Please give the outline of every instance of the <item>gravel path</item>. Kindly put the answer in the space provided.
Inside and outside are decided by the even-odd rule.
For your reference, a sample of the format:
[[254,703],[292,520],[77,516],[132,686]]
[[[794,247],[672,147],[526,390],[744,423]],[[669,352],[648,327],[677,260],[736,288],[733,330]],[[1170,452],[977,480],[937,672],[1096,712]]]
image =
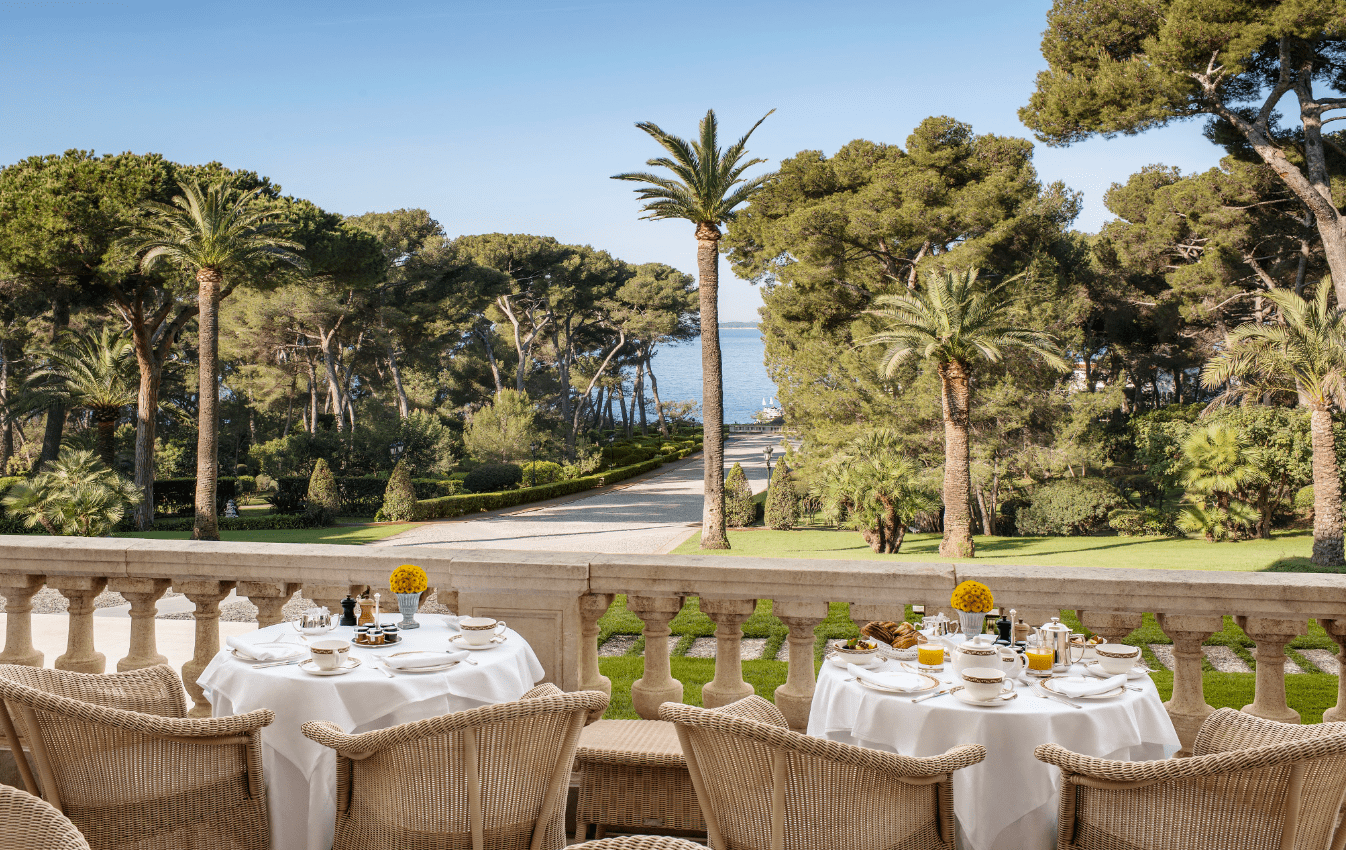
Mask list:
[[[678,463],[664,473],[586,497],[544,506],[526,506],[508,513],[427,523],[404,533],[367,545],[375,546],[407,546],[430,545],[454,548],[478,548],[659,554],[702,521],[703,463],[700,456]],[[761,452],[767,446],[779,447],[779,435],[736,436],[726,441],[726,466],[741,462],[755,493],[765,489],[767,480]]]

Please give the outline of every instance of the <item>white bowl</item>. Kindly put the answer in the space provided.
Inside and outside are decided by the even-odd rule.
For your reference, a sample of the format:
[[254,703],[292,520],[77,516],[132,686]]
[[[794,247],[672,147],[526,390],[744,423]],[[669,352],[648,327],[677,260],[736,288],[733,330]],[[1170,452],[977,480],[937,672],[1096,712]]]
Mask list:
[[847,649],[840,645],[832,647],[833,653],[831,657],[836,665],[844,668],[848,663],[863,666],[870,664],[878,655],[878,650],[877,646],[871,649]]

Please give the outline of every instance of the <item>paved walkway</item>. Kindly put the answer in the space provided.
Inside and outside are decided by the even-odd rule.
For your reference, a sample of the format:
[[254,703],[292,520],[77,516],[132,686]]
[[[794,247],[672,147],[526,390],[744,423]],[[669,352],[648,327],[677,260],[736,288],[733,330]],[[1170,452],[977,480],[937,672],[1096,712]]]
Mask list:
[[[639,553],[654,554],[669,551],[698,528],[702,517],[703,486],[703,464],[700,456],[673,465],[665,472],[591,495],[558,503],[527,506],[506,513],[431,522],[368,546],[405,546],[432,545],[444,547],[597,552],[613,554]],[[754,492],[761,492],[768,484],[761,453],[766,446],[779,446],[779,435],[734,436],[726,441],[726,466],[741,462]]]

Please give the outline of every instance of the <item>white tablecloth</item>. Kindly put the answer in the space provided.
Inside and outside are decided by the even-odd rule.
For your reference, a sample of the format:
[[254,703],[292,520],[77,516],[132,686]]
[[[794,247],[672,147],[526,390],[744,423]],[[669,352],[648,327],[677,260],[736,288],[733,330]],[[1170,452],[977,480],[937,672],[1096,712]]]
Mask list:
[[[958,823],[958,847],[968,850],[1052,850],[1055,846],[1060,770],[1035,759],[1032,752],[1039,743],[1054,743],[1085,755],[1125,760],[1145,760],[1170,757],[1181,744],[1149,676],[1128,682],[1145,690],[1105,700],[1078,699],[1085,708],[1077,709],[1034,695],[1030,684],[1018,683],[1019,697],[997,707],[972,707],[947,694],[913,704],[911,696],[883,694],[845,680],[849,675],[829,661],[822,666],[812,703],[808,731],[810,735],[915,757],[938,755],[959,744],[980,743],[988,749],[985,761],[956,772],[954,782],[955,813]],[[887,661],[880,670],[899,670],[899,662]],[[952,682],[951,663],[942,678]]]
[[[403,643],[381,650],[353,647],[352,654],[363,662],[361,667],[347,674],[329,677],[312,676],[292,666],[257,669],[222,650],[198,679],[217,717],[269,707],[277,717],[261,734],[273,848],[330,850],[334,832],[335,804],[335,757],[333,751],[304,737],[299,727],[308,720],[328,720],[351,732],[364,732],[481,706],[517,700],[544,676],[544,669],[525,640],[511,630],[506,641],[493,649],[473,652],[470,657],[479,664],[460,663],[444,672],[421,674],[400,673],[390,679],[370,664],[370,658],[413,649],[447,650],[451,632],[443,616],[418,614],[422,628],[403,632]],[[255,639],[303,642],[291,624],[284,623],[257,631]],[[340,626],[324,637],[350,639],[355,629]],[[383,622],[398,622],[397,615],[385,615]]]

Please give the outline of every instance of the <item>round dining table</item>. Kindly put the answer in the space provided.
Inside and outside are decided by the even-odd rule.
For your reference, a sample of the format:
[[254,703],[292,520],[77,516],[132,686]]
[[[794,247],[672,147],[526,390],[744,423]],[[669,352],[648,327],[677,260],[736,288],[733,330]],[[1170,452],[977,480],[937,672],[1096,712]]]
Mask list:
[[[1038,761],[1032,754],[1038,744],[1054,743],[1081,754],[1120,760],[1147,760],[1171,757],[1180,747],[1179,739],[1151,679],[1146,675],[1126,682],[1132,688],[1113,698],[1070,700],[1080,708],[1040,695],[1027,675],[1015,683],[1016,698],[990,706],[970,705],[950,693],[913,703],[923,693],[897,694],[872,690],[829,661],[823,663],[811,705],[808,735],[919,758],[938,755],[956,745],[977,743],[987,747],[986,760],[955,772],[953,786],[958,848],[962,850],[1051,850],[1055,848],[1060,779],[1058,768]],[[951,663],[937,677],[943,689],[955,683]],[[905,670],[901,662],[887,659],[875,672]]]
[[[451,651],[450,640],[457,632],[457,617],[417,614],[420,629],[401,631],[402,642],[394,647],[352,647],[351,656],[361,661],[360,666],[343,675],[321,676],[305,673],[296,665],[257,667],[258,662],[239,659],[230,649],[221,650],[197,680],[218,717],[265,708],[275,711],[275,721],[260,733],[273,848],[331,850],[334,833],[335,805],[335,752],[306,738],[299,727],[308,720],[328,720],[351,732],[360,733],[482,706],[517,700],[545,676],[543,668],[527,641],[511,630],[505,633],[505,640],[487,649],[468,653],[465,660],[439,672],[413,673],[387,669],[378,659],[390,653],[414,650]],[[305,646],[305,639],[291,623],[282,623],[252,632],[242,640],[259,644],[278,642]],[[320,637],[352,639],[354,627],[336,627]],[[382,622],[398,622],[397,615],[384,615]]]

